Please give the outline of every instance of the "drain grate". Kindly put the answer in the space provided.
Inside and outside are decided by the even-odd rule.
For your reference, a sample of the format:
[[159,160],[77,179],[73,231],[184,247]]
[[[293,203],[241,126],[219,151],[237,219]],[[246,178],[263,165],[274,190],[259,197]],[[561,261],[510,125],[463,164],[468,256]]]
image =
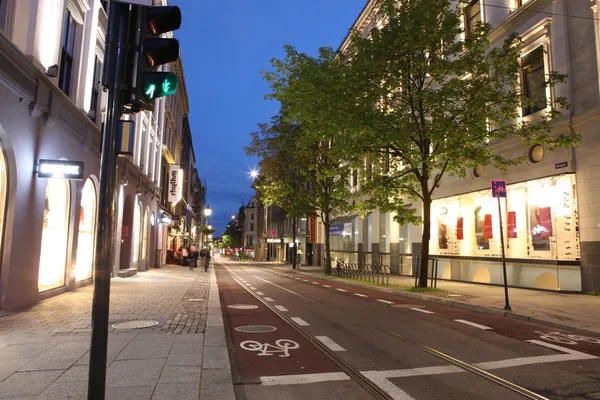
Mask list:
[[391,307],[396,308],[419,308],[421,309],[426,307],[421,305],[403,304],[393,304],[395,305],[391,305]]
[[257,309],[258,307],[259,306],[248,304],[235,304],[231,305],[226,306],[229,308],[241,310],[246,310]]
[[243,326],[239,326],[234,329],[238,332],[247,333],[266,333],[275,331],[277,328],[273,326],[265,325],[247,325]]
[[112,324],[111,327],[115,329],[139,329],[157,326],[160,322],[153,320],[136,320],[132,321],[128,321],[117,323]]

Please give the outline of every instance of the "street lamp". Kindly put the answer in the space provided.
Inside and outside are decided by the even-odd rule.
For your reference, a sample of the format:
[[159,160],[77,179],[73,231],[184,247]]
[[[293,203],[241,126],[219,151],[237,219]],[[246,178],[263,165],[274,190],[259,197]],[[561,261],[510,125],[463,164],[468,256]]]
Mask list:
[[212,225],[208,225],[207,227],[208,229],[212,229]]
[[232,215],[231,218],[234,219],[237,217],[234,215]]
[[258,170],[254,169],[253,168],[250,172],[250,176],[255,179],[257,178],[259,174]]
[[208,204],[207,206],[204,210],[204,214],[207,218],[208,217],[212,214],[212,210]]

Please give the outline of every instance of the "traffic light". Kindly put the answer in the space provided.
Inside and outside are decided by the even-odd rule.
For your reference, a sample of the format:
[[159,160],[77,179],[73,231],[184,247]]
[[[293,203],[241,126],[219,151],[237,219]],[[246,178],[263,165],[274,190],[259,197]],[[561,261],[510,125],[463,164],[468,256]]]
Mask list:
[[128,66],[129,82],[125,105],[131,113],[145,110],[152,111],[154,107],[154,99],[161,97],[176,94],[178,83],[176,73],[157,71],[160,66],[175,61],[179,58],[179,44],[176,39],[168,38],[161,38],[160,35],[179,29],[181,25],[181,12],[178,6],[156,6],[150,7],[132,6],[131,25],[137,28],[132,30],[131,41],[133,48]]

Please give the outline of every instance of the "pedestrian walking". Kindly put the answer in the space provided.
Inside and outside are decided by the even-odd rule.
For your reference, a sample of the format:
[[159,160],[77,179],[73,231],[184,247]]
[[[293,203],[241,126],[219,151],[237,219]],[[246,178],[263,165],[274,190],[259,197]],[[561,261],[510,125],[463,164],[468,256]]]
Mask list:
[[206,262],[205,271],[206,273],[209,267],[211,256],[212,251],[211,249],[207,249],[206,254]]
[[205,265],[205,262],[206,252],[205,248],[202,248],[200,252],[200,266]]

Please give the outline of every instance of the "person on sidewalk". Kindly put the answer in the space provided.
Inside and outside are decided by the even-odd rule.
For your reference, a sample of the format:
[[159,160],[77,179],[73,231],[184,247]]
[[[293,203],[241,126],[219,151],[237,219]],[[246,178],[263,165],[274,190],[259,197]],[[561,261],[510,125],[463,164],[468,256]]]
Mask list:
[[184,265],[188,264],[188,259],[189,253],[187,247],[183,247],[182,252],[182,264],[180,265]]
[[205,265],[205,263],[206,251],[204,247],[203,247],[200,252],[200,264],[201,266]]
[[205,272],[207,272],[210,264],[211,254],[211,249],[207,249],[206,252],[206,257]]

